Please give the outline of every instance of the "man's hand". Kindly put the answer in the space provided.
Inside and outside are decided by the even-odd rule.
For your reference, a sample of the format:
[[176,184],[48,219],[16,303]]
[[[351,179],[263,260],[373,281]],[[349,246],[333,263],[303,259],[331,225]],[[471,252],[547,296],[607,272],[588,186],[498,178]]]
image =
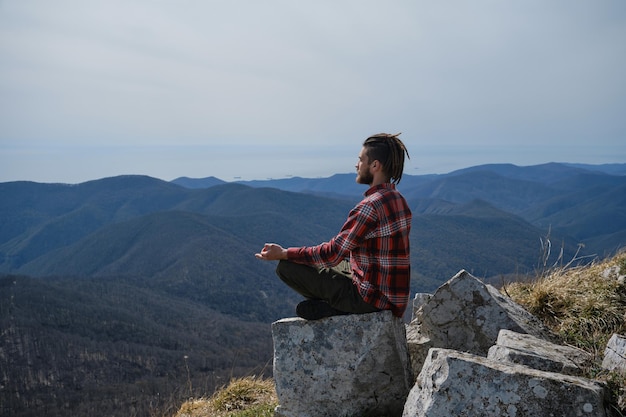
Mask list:
[[271,243],[266,243],[260,253],[256,253],[255,256],[257,259],[266,260],[287,260],[287,250],[281,246],[277,244]]

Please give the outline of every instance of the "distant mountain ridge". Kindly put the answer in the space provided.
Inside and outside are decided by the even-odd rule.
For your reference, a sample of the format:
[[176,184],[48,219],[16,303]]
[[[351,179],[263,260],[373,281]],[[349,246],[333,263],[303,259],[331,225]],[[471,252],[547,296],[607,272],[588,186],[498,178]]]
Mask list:
[[[511,164],[489,164],[470,167],[443,174],[419,175],[404,175],[399,188],[413,207],[420,208],[423,201],[430,201],[431,211],[435,205],[434,201],[439,201],[441,205],[464,204],[476,199],[480,199],[502,210],[518,215],[532,224],[543,229],[554,228],[587,246],[589,253],[595,252],[603,256],[615,250],[626,242],[626,224],[624,207],[626,164],[604,164],[600,165],[557,163],[549,163],[533,166],[519,166]],[[269,180],[239,181],[238,183],[256,187],[265,187],[335,198],[360,198],[364,187],[354,182],[355,174],[336,174],[327,178],[303,178],[297,177]],[[197,188],[202,186],[204,179],[199,179],[194,183]]]
[[208,188],[212,187],[216,185],[224,184],[227,182],[213,176],[212,176],[211,177],[199,178],[179,177],[171,181],[172,183],[183,186],[183,187],[192,189],[203,188]]
[[[557,163],[552,163],[529,166],[520,166],[512,164],[486,164],[464,168],[444,174],[433,174],[417,175],[403,174],[404,182],[410,181],[430,180],[441,177],[457,175],[475,171],[489,171],[506,178],[535,181],[548,183],[571,177],[575,169],[579,169],[578,173],[589,172],[596,172],[616,176],[626,176],[626,163],[620,164],[605,164],[593,165],[589,164]],[[235,182],[255,187],[266,187],[282,189],[286,191],[307,192],[319,191],[337,193],[340,189],[345,194],[359,193],[362,187],[354,183],[354,173],[344,173],[321,178],[313,178],[293,177],[278,179],[256,180],[239,180]],[[213,176],[204,178],[179,177],[170,182],[188,188],[208,188],[226,181]]]
[[[0,183],[0,272],[43,276],[49,274],[93,274],[85,269],[71,270],[70,266],[81,263],[68,259],[81,251],[73,251],[72,247],[96,232],[102,233],[120,222],[131,221],[153,213],[186,212],[206,216],[221,216],[217,223],[230,226],[219,236],[235,235],[252,251],[266,240],[273,239],[290,245],[311,244],[331,238],[341,225],[349,209],[360,199],[365,187],[355,183],[355,174],[337,174],[328,178],[310,179],[303,178],[227,183],[212,177],[195,182],[190,179],[177,179],[171,183],[144,176],[120,176],[71,185],[22,182]],[[472,167],[442,175],[404,176],[399,187],[416,215],[482,217],[475,205],[469,215],[467,203],[483,200],[482,211],[493,215],[492,207],[527,221],[526,230],[546,234],[549,228],[573,247],[581,243],[600,255],[610,253],[626,241],[626,217],[625,202],[626,176],[602,173],[603,166],[573,166],[552,163],[524,168],[508,164],[494,164]],[[415,270],[427,271],[431,259],[420,259]],[[619,172],[626,164],[613,164],[608,171]],[[416,231],[414,247],[426,244]],[[267,221],[279,217],[273,227],[264,227]],[[184,236],[171,232],[169,236],[184,240]],[[505,272],[496,266],[494,274]],[[121,272],[109,266],[110,273]],[[244,219],[250,219],[244,231]],[[181,182],[192,188],[176,184]],[[203,188],[199,184],[213,185]],[[505,219],[501,214],[495,218]]]

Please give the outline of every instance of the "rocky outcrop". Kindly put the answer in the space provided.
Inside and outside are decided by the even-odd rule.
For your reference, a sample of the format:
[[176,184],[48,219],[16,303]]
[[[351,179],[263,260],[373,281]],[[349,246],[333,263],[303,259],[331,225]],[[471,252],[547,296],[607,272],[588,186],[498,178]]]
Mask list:
[[405,326],[401,319],[393,317],[390,310],[372,314],[337,316],[315,321],[308,321],[297,318],[279,320],[271,325],[274,342],[274,377],[279,403],[275,415],[285,417],[312,417],[370,415],[400,416],[407,396],[413,384],[413,376],[410,368],[406,339]]
[[411,366],[414,378],[419,374],[428,354],[430,348],[434,347],[432,341],[427,337],[421,334],[418,326],[412,325],[414,326],[407,326],[406,332],[407,334],[407,347],[411,360]]
[[466,271],[462,270],[439,288],[433,296],[421,306],[410,326],[417,326],[421,335],[429,339],[434,347],[460,350],[479,355],[486,355],[490,347],[494,345],[501,329],[507,329],[520,333],[531,334],[545,340],[556,340],[555,336],[536,318],[510,299],[504,296],[494,286],[486,285]]
[[431,349],[416,384],[410,393],[402,417],[440,417],[463,416],[500,417],[531,416],[536,417],[566,416],[570,417],[579,416],[605,417],[603,387],[596,383],[587,379],[536,370],[529,367],[509,364],[466,353],[443,349]]
[[[334,317],[312,322],[299,319],[285,319],[273,324],[275,351],[274,376],[280,405],[276,415],[285,417],[332,416],[340,417],[357,415],[418,417],[461,416],[590,416],[605,417],[606,389],[600,383],[579,376],[590,366],[591,358],[585,351],[558,344],[555,335],[523,308],[465,271],[461,271],[431,295],[421,294],[414,304],[414,319],[406,326],[386,312],[363,315]],[[616,338],[612,349],[616,358],[624,358],[624,339]],[[409,386],[413,377],[417,384]]]
[[622,374],[626,374],[626,337],[620,335],[614,334],[610,339],[605,350],[602,365],[603,368],[609,371],[616,372]]
[[432,294],[424,293],[416,293],[413,300],[412,307],[412,320],[416,317],[420,308],[425,304],[432,298]]
[[520,334],[504,329],[499,334],[496,344],[489,349],[487,358],[501,362],[524,365],[534,369],[571,375],[580,376],[592,366],[592,355],[580,349],[574,347],[555,344],[528,334]]
[[501,329],[508,329],[518,333],[533,335],[543,340],[556,341],[556,336],[536,318],[510,299],[504,296],[495,288],[482,282],[467,272],[462,270],[439,288],[431,297],[420,297],[424,302],[416,312],[407,330],[409,349],[411,353],[413,370],[416,377],[419,372],[430,348],[446,348],[486,356],[490,348],[495,344]]
[[[608,342],[604,352],[604,356],[602,364],[602,368],[608,372],[618,374],[622,377],[626,376],[626,337],[615,333]],[[626,409],[626,393],[624,389],[621,389],[616,395],[615,401],[620,409]]]

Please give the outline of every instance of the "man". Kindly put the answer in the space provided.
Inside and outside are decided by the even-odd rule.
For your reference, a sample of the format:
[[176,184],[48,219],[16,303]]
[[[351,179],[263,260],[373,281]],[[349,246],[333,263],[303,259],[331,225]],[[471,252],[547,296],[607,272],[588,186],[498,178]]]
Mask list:
[[[296,309],[297,315],[309,321],[340,314],[361,314],[390,309],[396,317],[402,317],[408,303],[410,288],[410,260],[409,235],[411,223],[411,212],[403,196],[396,190],[395,185],[400,182],[404,166],[404,157],[409,155],[399,136],[382,133],[366,138],[358,158],[356,183],[369,185],[362,201],[352,209],[339,234],[329,241],[313,247],[286,248],[274,243],[266,243],[256,258],[264,260],[279,260],[276,273],[285,283],[307,299],[299,304]],[[348,271],[342,271],[335,268],[347,257],[350,267]]]

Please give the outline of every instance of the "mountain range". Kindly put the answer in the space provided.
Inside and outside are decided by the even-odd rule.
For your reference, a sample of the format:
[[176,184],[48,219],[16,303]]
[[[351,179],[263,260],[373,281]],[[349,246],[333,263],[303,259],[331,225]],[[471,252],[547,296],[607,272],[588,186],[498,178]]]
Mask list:
[[[230,375],[254,372],[268,373],[272,354],[269,322],[292,315],[299,299],[275,277],[273,263],[257,261],[253,255],[269,240],[287,246],[314,245],[333,237],[366,188],[355,183],[355,174],[339,174],[326,178],[298,178],[228,183],[213,177],[196,179],[182,177],[169,182],[145,176],[121,176],[74,184],[19,182],[0,183],[0,389],[0,415],[40,415],[44,407],[49,415],[127,415],[133,403],[139,415],[164,409],[191,394],[202,396]],[[626,164],[594,165],[552,163],[526,167],[504,164],[483,165],[439,175],[404,175],[398,187],[414,212],[411,238],[412,292],[430,292],[463,268],[492,283],[533,277],[549,266],[588,261],[615,253],[626,241]]]

